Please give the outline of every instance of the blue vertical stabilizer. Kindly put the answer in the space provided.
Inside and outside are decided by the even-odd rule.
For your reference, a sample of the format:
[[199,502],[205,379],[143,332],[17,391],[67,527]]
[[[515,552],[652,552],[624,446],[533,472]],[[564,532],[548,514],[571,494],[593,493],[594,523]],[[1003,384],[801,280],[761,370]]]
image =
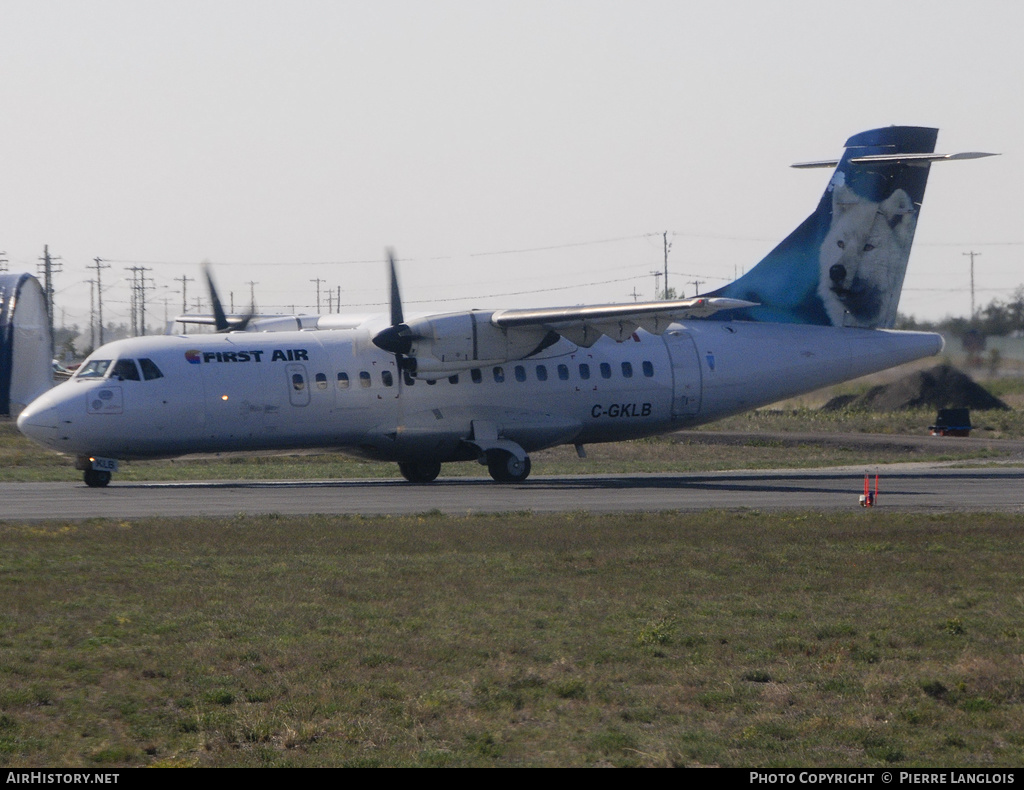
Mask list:
[[[850,138],[815,212],[742,278],[706,296],[732,297],[758,303],[756,307],[731,312],[729,317],[743,320],[875,328],[892,328],[930,167],[928,154],[933,153],[938,129],[894,126],[860,133]],[[820,163],[816,166],[830,166],[836,163]]]

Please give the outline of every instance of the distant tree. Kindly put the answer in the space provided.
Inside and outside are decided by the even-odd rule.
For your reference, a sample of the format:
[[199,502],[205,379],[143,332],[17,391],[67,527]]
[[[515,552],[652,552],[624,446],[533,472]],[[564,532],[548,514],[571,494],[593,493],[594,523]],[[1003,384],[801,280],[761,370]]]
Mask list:
[[908,316],[901,313],[897,313],[894,328],[898,330],[915,331],[936,331],[937,325],[933,322],[920,322],[913,316]]
[[57,359],[62,360],[73,359],[78,356],[75,343],[79,335],[79,330],[77,325],[72,325],[72,327],[60,327],[54,329],[54,352]]

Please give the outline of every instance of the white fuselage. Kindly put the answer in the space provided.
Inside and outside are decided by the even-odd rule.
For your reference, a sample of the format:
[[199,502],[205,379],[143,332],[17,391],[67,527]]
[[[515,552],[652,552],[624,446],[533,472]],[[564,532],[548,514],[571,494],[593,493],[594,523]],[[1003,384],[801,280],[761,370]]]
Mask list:
[[[22,412],[17,425],[30,437],[60,452],[123,459],[170,457],[189,453],[292,448],[332,448],[383,460],[471,460],[479,454],[470,439],[487,425],[499,439],[517,444],[526,452],[566,443],[584,444],[644,437],[712,420],[940,352],[943,343],[939,335],[799,325],[716,321],[697,321],[674,325],[661,336],[639,331],[621,344],[604,337],[588,349],[563,339],[535,356],[432,381],[403,381],[395,356],[374,346],[367,328],[328,331],[240,332],[217,335],[147,337],[118,341],[96,351],[89,360],[112,360],[105,376],[78,376],[42,395]],[[111,375],[117,361],[128,359],[142,371],[137,380]]]

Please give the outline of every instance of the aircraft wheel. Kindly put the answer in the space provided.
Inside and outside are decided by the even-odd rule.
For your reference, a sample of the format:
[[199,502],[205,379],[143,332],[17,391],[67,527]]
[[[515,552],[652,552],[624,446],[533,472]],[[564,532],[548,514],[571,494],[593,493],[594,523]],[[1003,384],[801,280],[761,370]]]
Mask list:
[[529,476],[531,469],[531,462],[528,456],[522,461],[506,451],[495,451],[488,458],[488,470],[492,478],[497,482],[503,483],[512,482],[522,482]]
[[89,469],[84,471],[84,481],[87,486],[92,487],[104,487],[108,485],[111,480],[112,476],[110,472],[101,470]]
[[420,462],[398,463],[399,469],[403,477],[411,483],[423,484],[433,482],[439,475],[441,468],[440,462],[425,461],[427,462]]

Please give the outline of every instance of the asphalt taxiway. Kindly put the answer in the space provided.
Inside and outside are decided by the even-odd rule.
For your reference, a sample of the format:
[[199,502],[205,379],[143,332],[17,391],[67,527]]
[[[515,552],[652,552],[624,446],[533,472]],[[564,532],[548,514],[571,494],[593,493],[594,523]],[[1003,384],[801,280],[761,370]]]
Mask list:
[[[0,520],[211,516],[231,516],[239,514],[411,514],[437,510],[449,514],[509,512],[569,512],[696,511],[714,508],[758,510],[797,510],[830,511],[857,508],[864,485],[863,466],[806,470],[764,470],[679,474],[536,476],[521,484],[495,484],[488,478],[441,478],[431,485],[412,485],[399,480],[284,481],[217,481],[157,483],[113,482],[108,488],[92,489],[78,483],[0,483]],[[879,467],[878,496],[874,510],[915,511],[1024,512],[1024,466],[964,468],[925,463],[908,463]]]

